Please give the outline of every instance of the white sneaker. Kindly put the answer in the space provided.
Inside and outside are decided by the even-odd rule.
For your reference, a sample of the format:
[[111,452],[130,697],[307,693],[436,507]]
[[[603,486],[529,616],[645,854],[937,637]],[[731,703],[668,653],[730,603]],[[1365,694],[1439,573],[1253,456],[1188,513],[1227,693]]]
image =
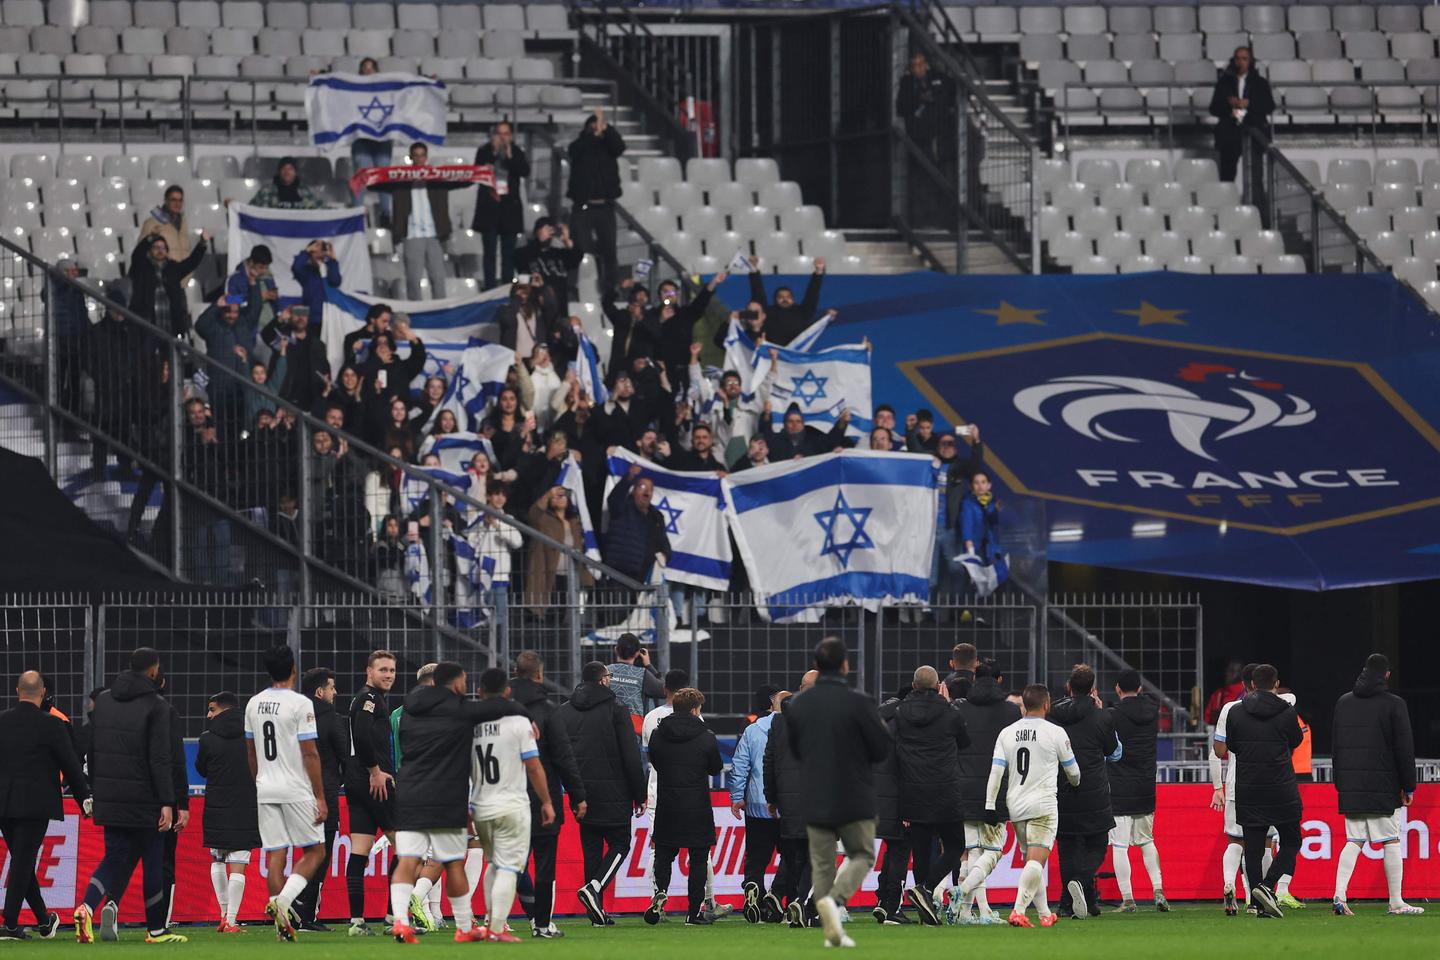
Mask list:
[[1072,899],[1072,908],[1074,915],[1077,919],[1083,919],[1089,917],[1089,911],[1085,896],[1084,889],[1078,881],[1070,881],[1066,888]]
[[841,948],[855,948],[855,942],[847,935],[842,935],[838,942],[833,943],[827,939],[824,944],[826,948],[838,947]]
[[816,899],[814,905],[819,916],[825,935],[826,946],[844,946],[843,941],[848,940],[844,933],[841,920],[839,907],[831,896],[827,896]]

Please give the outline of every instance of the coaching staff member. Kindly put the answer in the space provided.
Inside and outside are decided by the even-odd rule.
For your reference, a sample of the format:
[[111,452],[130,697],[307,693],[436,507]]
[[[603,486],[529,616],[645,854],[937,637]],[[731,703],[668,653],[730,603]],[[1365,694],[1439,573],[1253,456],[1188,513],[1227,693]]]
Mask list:
[[254,849],[261,845],[258,826],[258,810],[255,781],[250,769],[244,727],[244,712],[240,710],[238,697],[233,692],[221,691],[207,700],[207,725],[199,740],[195,763],[196,771],[206,779],[206,802],[202,838],[212,857],[211,877],[221,914],[220,933],[240,933],[237,921],[246,882],[246,872]]
[[[803,777],[801,761],[792,749],[787,732],[787,713],[794,696],[788,691],[781,691],[776,697],[778,713],[772,724],[764,755],[764,789],[768,810],[780,820],[779,867],[771,888],[777,898],[784,900],[784,915],[792,929],[805,926],[805,911],[801,901],[810,888],[808,842],[802,810],[801,782]],[[803,693],[814,685],[819,673],[812,669],[802,676],[798,691]]]
[[346,869],[346,880],[351,912],[351,936],[375,935],[366,927],[364,873],[378,832],[384,832],[394,844],[395,804],[395,754],[388,696],[396,677],[396,657],[389,650],[376,650],[367,658],[366,683],[352,698],[350,712],[352,754],[347,765],[345,784],[348,804],[351,850]]
[[628,709],[618,701],[610,688],[610,676],[606,664],[595,660],[582,667],[582,682],[576,687],[569,702],[560,707],[556,714],[569,740],[585,787],[588,809],[579,823],[586,881],[576,892],[593,925],[607,926],[613,923],[603,909],[604,891],[620,868],[631,846],[630,822],[632,815],[644,812],[648,784],[641,765],[638,742]]
[[1119,760],[1124,753],[1116,736],[1113,717],[1102,706],[1094,690],[1095,676],[1093,669],[1082,663],[1073,669],[1066,687],[1070,696],[1052,705],[1048,719],[1064,728],[1071,742],[1081,775],[1079,787],[1066,782],[1059,785],[1058,799],[1059,819],[1057,842],[1063,886],[1059,913],[1083,919],[1099,908],[1094,877],[1105,857],[1110,829],[1114,827],[1106,762]]
[[1164,895],[1159,855],[1153,841],[1153,826],[1156,804],[1156,781],[1159,702],[1141,690],[1141,677],[1137,670],[1127,669],[1120,674],[1116,683],[1117,703],[1108,709],[1123,750],[1121,758],[1109,767],[1112,808],[1116,824],[1109,837],[1113,850],[1112,861],[1122,897],[1120,912],[1135,912],[1129,850],[1132,845],[1139,848],[1150,881],[1157,912],[1169,912],[1169,905]]
[[959,754],[961,809],[965,830],[966,857],[962,871],[964,889],[952,894],[952,908],[960,921],[972,917],[972,902],[980,908],[982,921],[992,917],[984,884],[998,862],[1005,842],[1005,824],[1009,818],[1003,785],[997,803],[996,824],[987,823],[985,804],[995,742],[1003,729],[1021,718],[1021,708],[1008,701],[1002,675],[992,661],[975,662],[969,689],[964,699],[956,701],[956,707],[964,719],[970,742]]
[[1416,787],[1414,739],[1406,706],[1402,699],[1388,690],[1390,663],[1383,654],[1371,654],[1352,691],[1339,698],[1334,711],[1333,756],[1335,784],[1339,800],[1339,809],[1346,821],[1346,843],[1340,855],[1333,906],[1336,915],[1352,915],[1347,905],[1348,883],[1365,842],[1381,845],[1389,896],[1389,915],[1417,915],[1424,909],[1406,904],[1402,896],[1403,862],[1398,819],[1399,807],[1410,806]]
[[44,842],[49,821],[63,819],[61,776],[88,816],[90,790],[66,724],[40,707],[46,692],[43,679],[37,671],[25,671],[16,682],[17,705],[0,714],[0,742],[6,745],[6,763],[0,766],[0,829],[9,851],[9,870],[4,902],[5,924],[0,930],[0,940],[30,939],[18,922],[22,901],[28,901],[46,940],[54,937],[59,925],[59,916],[47,910],[35,874],[36,858]]
[[[793,698],[788,714],[787,734],[791,748],[802,763],[801,802],[809,843],[814,903],[830,946],[854,946],[841,927],[839,908],[855,892],[874,863],[876,808],[873,766],[889,754],[892,743],[873,701],[850,688],[845,678],[849,671],[847,647],[838,637],[827,637],[817,645],[814,662],[819,676],[813,688]],[[834,855],[837,842],[844,848],[845,861],[837,871]]]
[[326,810],[324,858],[315,876],[293,905],[301,920],[300,929],[315,932],[328,932],[329,928],[317,920],[317,908],[333,855],[335,837],[339,829],[339,796],[350,751],[350,743],[346,719],[333,707],[337,692],[334,672],[327,667],[315,667],[306,671],[301,680],[300,692],[309,697],[315,714],[318,748]]
[[105,829],[105,855],[88,882],[82,903],[74,912],[77,942],[94,942],[93,913],[106,900],[101,919],[101,939],[118,940],[118,905],[138,863],[143,865],[143,890],[149,942],[185,942],[187,937],[167,932],[163,868],[164,836],[175,823],[176,802],[172,764],[171,707],[160,697],[160,657],[156,649],[143,647],[130,654],[130,668],[118,674],[109,690],[97,697],[93,722],[94,730],[88,762],[94,805],[94,821]]
[[584,782],[576,762],[568,734],[558,715],[559,708],[549,699],[544,684],[544,661],[535,651],[524,651],[516,657],[515,677],[510,682],[511,698],[522,706],[540,731],[539,748],[548,791],[554,810],[554,820],[548,825],[542,822],[540,797],[531,789],[531,848],[533,853],[535,900],[531,917],[532,935],[537,938],[561,938],[565,935],[553,923],[554,891],[559,835],[563,820],[562,786],[577,820],[584,821],[588,810]]
[[[1215,751],[1222,759],[1232,752],[1236,759],[1236,819],[1243,832],[1246,878],[1259,916],[1283,917],[1274,895],[1274,884],[1283,875],[1293,875],[1301,840],[1302,805],[1290,755],[1303,738],[1294,706],[1278,696],[1278,673],[1274,665],[1260,664],[1253,672],[1253,691],[1229,711],[1225,741],[1215,740]],[[1277,828],[1280,846],[1267,874],[1261,865],[1268,845],[1267,834],[1270,826]]]

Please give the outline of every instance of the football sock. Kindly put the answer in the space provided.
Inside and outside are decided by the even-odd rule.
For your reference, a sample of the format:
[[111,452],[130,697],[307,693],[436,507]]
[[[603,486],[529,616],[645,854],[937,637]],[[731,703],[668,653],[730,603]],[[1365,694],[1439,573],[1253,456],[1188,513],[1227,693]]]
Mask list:
[[224,919],[227,915],[227,898],[226,865],[223,861],[217,862],[212,862],[210,868],[211,879],[221,918]]
[[407,927],[409,924],[409,902],[414,890],[414,884],[392,881],[390,888],[390,898],[391,912],[396,919],[396,923],[404,923]]
[[472,900],[474,895],[480,888],[480,883],[484,868],[484,851],[479,848],[468,848],[466,854],[464,864],[465,874],[468,882],[469,896]]
[[707,857],[706,866],[706,881],[704,889],[704,896],[706,901],[712,900],[714,896],[714,873],[713,866]]
[[1403,866],[1401,843],[1390,843],[1383,846],[1383,860],[1389,895],[1389,904],[1391,908],[1397,908],[1404,905],[1402,894]]
[[1049,916],[1052,912],[1048,903],[1048,894],[1043,877],[1037,880],[1036,890],[1033,901],[1040,916]]
[[1270,869],[1274,859],[1273,850],[1267,842],[1265,851],[1262,858],[1262,877],[1269,875]]
[[[980,910],[982,914],[988,914],[992,912],[991,908],[988,902],[988,896],[983,879],[981,883],[974,891],[974,903]],[[966,912],[968,916],[968,910]]]
[[228,879],[227,906],[225,920],[230,925],[236,925],[238,914],[242,904],[246,881],[245,873],[231,873]]
[[1334,894],[1334,900],[1345,901],[1348,896],[1348,885],[1356,865],[1361,849],[1361,845],[1347,842],[1342,849],[1337,870]]
[[352,923],[363,923],[365,919],[365,895],[364,876],[369,856],[350,853],[346,867],[346,882]]
[[1142,859],[1153,890],[1157,892],[1163,890],[1163,881],[1158,850],[1155,844],[1152,842],[1145,844],[1141,847]]
[[1224,890],[1236,890],[1236,874],[1240,869],[1243,858],[1243,847],[1233,843],[1228,843],[1225,848],[1222,858],[1223,884]]
[[452,896],[448,898],[457,930],[470,930],[474,924],[473,910],[471,904],[471,892],[467,891],[463,896]]
[[[434,881],[422,876],[418,878],[414,885],[413,896],[420,899],[422,903],[426,901],[431,888],[435,885]],[[403,914],[397,914],[397,917],[404,918],[410,916],[408,900],[406,910]]]
[[517,879],[515,872],[507,869],[496,869],[492,866],[490,873],[494,875],[487,893],[486,901],[487,911],[487,925],[493,933],[503,932],[506,921],[514,902]]
[[442,884],[438,881],[433,883],[428,895],[428,901],[427,905],[432,919],[438,922],[443,918],[443,893]]
[[1282,897],[1288,894],[1289,886],[1293,876],[1284,873],[1279,879],[1276,885],[1275,891],[1276,895]]
[[290,909],[294,901],[304,890],[308,883],[307,879],[299,873],[292,873],[286,880],[281,891],[276,898],[285,909]]
[[1023,915],[1042,886],[1043,874],[1040,864],[1033,861],[1027,861],[1022,871],[1018,886],[1017,898],[1014,907],[1014,911]]
[[1128,902],[1133,900],[1132,877],[1132,866],[1130,862],[1129,851],[1128,847],[1112,847],[1112,861],[1116,882],[1123,901]]

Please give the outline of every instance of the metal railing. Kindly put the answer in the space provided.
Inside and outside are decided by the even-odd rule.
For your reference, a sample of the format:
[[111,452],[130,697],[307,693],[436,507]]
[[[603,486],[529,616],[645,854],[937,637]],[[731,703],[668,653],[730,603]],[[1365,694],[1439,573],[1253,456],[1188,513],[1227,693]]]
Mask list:
[[[264,339],[249,346],[239,371],[0,237],[0,283],[16,292],[0,328],[0,383],[25,399],[35,416],[13,418],[14,405],[0,407],[7,445],[16,439],[40,446],[47,466],[61,488],[178,580],[230,588],[249,584],[306,602],[321,593],[343,590],[389,604],[402,616],[454,641],[485,646],[488,639],[461,618],[442,615],[447,606],[477,607],[496,602],[495,589],[476,581],[473,564],[487,555],[509,566],[511,550],[501,545],[496,526],[518,530],[527,548],[513,566],[531,605],[578,607],[582,579],[598,578],[617,590],[640,590],[643,586],[532,525],[546,523],[558,535],[569,525],[571,543],[581,543],[575,515],[548,517],[538,503],[513,506],[532,523],[517,519],[487,503],[482,489],[496,481],[485,464],[473,463],[475,473],[434,475],[393,455],[386,436],[369,443],[344,426],[330,424],[251,378],[252,361],[276,373],[282,368]],[[339,370],[316,403],[330,397],[342,412],[347,402],[345,378]],[[296,361],[304,358],[304,340],[295,339]]]
[[[85,131],[80,142],[93,143],[97,137],[111,132],[119,143],[148,142],[145,133],[162,142],[170,142],[172,129],[189,152],[199,131],[219,126],[229,133],[248,128],[252,146],[260,144],[262,130],[274,129],[289,135],[308,129],[303,94],[309,77],[269,76],[82,74],[34,74],[23,78],[27,88],[19,92],[5,91],[5,104],[20,115],[4,120],[4,126],[52,130],[61,145],[76,139],[73,131]],[[451,97],[450,113],[461,118],[467,113],[479,114],[477,128],[502,119],[515,120],[529,113],[561,124],[577,122],[584,108],[582,104],[550,105],[542,102],[545,87],[605,93],[611,103],[617,102],[618,83],[603,78],[499,79],[445,78],[446,86],[462,93]]]

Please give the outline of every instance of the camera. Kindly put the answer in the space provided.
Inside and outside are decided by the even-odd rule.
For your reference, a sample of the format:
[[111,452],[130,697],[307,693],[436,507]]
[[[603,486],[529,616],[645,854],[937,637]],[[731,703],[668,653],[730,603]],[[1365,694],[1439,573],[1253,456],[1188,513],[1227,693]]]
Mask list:
[[753,321],[759,318],[758,311],[748,309],[738,312],[739,319],[746,321]]

